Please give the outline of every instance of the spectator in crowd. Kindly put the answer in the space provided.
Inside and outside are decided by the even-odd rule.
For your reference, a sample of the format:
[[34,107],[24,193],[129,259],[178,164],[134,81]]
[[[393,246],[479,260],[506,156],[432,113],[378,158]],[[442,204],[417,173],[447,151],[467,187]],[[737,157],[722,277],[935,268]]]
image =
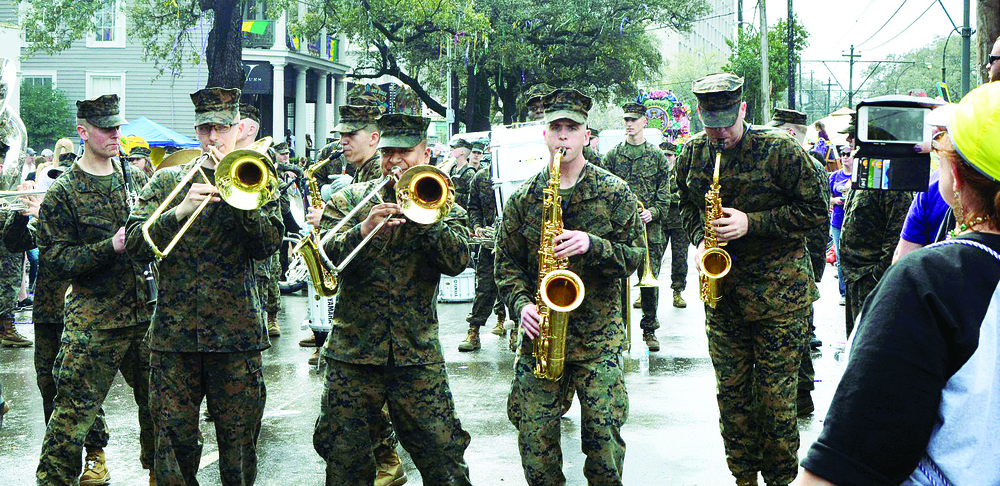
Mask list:
[[851,148],[848,144],[839,148],[840,155],[839,159],[840,169],[830,174],[829,181],[832,196],[831,203],[833,208],[830,223],[830,231],[834,244],[837,260],[837,270],[840,299],[840,305],[845,305],[846,291],[846,286],[840,263],[840,244],[841,230],[844,218],[844,203],[851,186],[851,178],[853,166],[851,158]]

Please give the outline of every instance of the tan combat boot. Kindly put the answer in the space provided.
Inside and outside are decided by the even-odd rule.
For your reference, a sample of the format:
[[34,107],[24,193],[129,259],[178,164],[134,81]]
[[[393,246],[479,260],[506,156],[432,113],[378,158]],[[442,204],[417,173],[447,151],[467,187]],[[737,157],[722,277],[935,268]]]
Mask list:
[[633,304],[633,308],[637,309],[641,309],[642,307],[642,301],[641,294],[635,301]]
[[470,326],[466,339],[458,346],[458,350],[462,352],[466,352],[479,350],[481,347],[479,332],[479,326]]
[[655,352],[660,350],[660,345],[656,337],[654,332],[650,331],[643,331],[643,339],[648,348],[650,352]]
[[315,334],[311,334],[307,337],[299,341],[299,347],[316,347],[317,345]]
[[0,344],[5,347],[27,347],[32,345],[33,341],[30,340],[16,331],[12,320],[4,320],[0,325]]
[[376,486],[400,486],[408,481],[399,456],[394,449],[390,454],[378,458],[377,473],[374,484]]
[[677,308],[684,308],[687,306],[686,302],[681,295],[681,291],[677,290],[674,290],[673,295],[673,306]]
[[281,335],[281,331],[276,314],[269,314],[267,321],[267,329],[269,337],[277,337]]
[[493,334],[501,337],[505,335],[506,331],[503,320],[499,316],[495,325],[492,330]]
[[105,464],[105,454],[103,449],[93,449],[87,451],[84,471],[80,478],[80,486],[100,486],[110,484],[110,473]]
[[320,356],[320,349],[317,347],[314,352],[312,356],[308,359],[308,364],[311,366],[316,366],[319,364]]

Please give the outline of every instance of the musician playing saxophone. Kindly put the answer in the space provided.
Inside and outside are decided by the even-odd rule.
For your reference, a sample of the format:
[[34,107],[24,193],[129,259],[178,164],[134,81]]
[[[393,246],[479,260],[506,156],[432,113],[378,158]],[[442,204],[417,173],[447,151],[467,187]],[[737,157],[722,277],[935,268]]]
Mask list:
[[722,144],[719,178],[722,217],[708,222],[732,260],[730,273],[717,281],[719,299],[715,307],[705,306],[709,352],[716,371],[721,428],[729,467],[738,484],[757,484],[757,475],[760,471],[767,484],[789,484],[796,476],[799,439],[796,424],[796,388],[799,354],[811,302],[812,273],[803,235],[826,219],[827,205],[810,158],[784,130],[745,124],[746,104],[741,99],[743,79],[725,72],[701,78],[692,85],[699,102],[698,111],[706,129],[685,143],[676,165],[676,177],[683,228],[696,248],[697,262],[705,251],[705,228],[706,194],[712,184],[718,144]]
[[625,446],[620,430],[627,418],[628,399],[624,381],[622,352],[627,342],[620,300],[621,282],[639,266],[644,250],[636,198],[622,179],[586,161],[581,152],[588,140],[587,115],[593,101],[574,89],[558,89],[543,97],[546,125],[544,138],[553,159],[557,150],[564,151],[559,169],[558,192],[561,198],[563,232],[551,238],[555,259],[568,259],[567,269],[581,277],[586,294],[581,305],[569,313],[565,342],[565,366],[561,377],[556,380],[535,378],[532,340],[539,337],[539,314],[535,299],[539,280],[539,250],[543,228],[543,197],[549,186],[550,167],[530,178],[516,190],[506,204],[497,237],[496,276],[500,296],[519,319],[523,334],[508,403],[508,416],[518,431],[522,464],[528,485],[564,484],[560,446],[560,419],[567,388],[575,389],[581,404],[581,439],[587,456],[583,472],[591,484],[621,484]]

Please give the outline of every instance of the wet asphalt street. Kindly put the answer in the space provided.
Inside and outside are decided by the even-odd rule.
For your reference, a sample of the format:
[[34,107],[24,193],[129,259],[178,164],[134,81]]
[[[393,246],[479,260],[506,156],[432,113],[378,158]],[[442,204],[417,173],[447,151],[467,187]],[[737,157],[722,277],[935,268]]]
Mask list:
[[[734,483],[726,465],[719,429],[713,370],[707,351],[703,307],[697,298],[697,277],[694,265],[689,266],[686,310],[671,307],[671,291],[661,291],[659,311],[661,352],[648,353],[638,330],[639,310],[633,310],[633,330],[630,362],[635,370],[628,375],[629,419],[621,432],[627,445],[623,479],[626,485],[722,485]],[[440,335],[459,418],[473,438],[465,456],[475,485],[525,485],[518,455],[516,431],[506,418],[506,402],[512,376],[513,355],[503,339],[489,333],[490,323],[484,329],[481,351],[461,354],[456,347],[465,337],[471,303],[440,303]],[[322,371],[305,363],[314,349],[298,347],[298,341],[309,333],[299,327],[306,313],[307,298],[301,293],[283,297],[282,336],[272,340],[272,347],[264,353],[267,402],[259,443],[258,485],[307,486],[323,484],[324,461],[313,451],[312,438],[323,381]],[[32,348],[0,348],[0,373],[4,394],[13,407],[0,434],[0,486],[32,485],[44,430],[40,396],[35,383]],[[836,270],[828,266],[820,287],[823,297],[815,304],[817,335],[825,345],[814,356],[816,371],[815,414],[799,421],[802,455],[819,434],[828,405],[845,365],[843,307],[838,305]],[[119,375],[104,405],[112,437],[106,454],[114,485],[145,485],[149,474],[139,466],[138,427],[130,389]],[[579,435],[579,406],[576,402],[562,422],[564,469],[569,485],[586,485],[582,472],[584,460]],[[205,444],[199,480],[202,485],[220,485],[214,429],[210,423],[202,422]],[[399,448],[411,484],[422,484],[419,475],[405,451]],[[19,330],[30,338],[35,334],[31,324],[18,324]],[[30,314],[19,313],[18,321],[30,320]],[[662,267],[669,273],[669,251]]]

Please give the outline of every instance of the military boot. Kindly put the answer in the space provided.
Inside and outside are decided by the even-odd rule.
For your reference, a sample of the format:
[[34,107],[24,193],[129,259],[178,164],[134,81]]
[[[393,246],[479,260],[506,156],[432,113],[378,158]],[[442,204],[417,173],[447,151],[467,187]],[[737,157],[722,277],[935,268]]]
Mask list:
[[281,331],[276,314],[270,314],[269,312],[267,320],[267,329],[269,337],[277,337],[281,335]]
[[308,360],[308,364],[311,366],[316,366],[319,364],[320,356],[320,349],[316,348],[313,354]]
[[84,471],[80,478],[80,486],[98,486],[110,484],[110,473],[105,464],[105,454],[103,449],[95,449],[87,450]]
[[316,341],[315,334],[311,334],[307,337],[299,341],[299,347],[317,347],[317,343]]
[[758,484],[756,474],[755,476],[743,478],[738,478],[736,482],[736,486],[757,486]]
[[641,294],[635,301],[633,304],[633,308],[637,309],[641,309],[642,307],[642,301]]
[[796,402],[797,412],[797,417],[806,417],[813,413],[815,409],[814,404],[811,397],[811,393],[808,391],[801,391],[797,396]]
[[660,350],[660,345],[655,335],[654,331],[643,331],[643,338],[650,352],[655,352]]
[[5,347],[27,347],[32,345],[33,341],[30,340],[16,331],[12,320],[4,320],[0,325],[0,344]]
[[392,450],[390,454],[378,458],[377,473],[374,484],[376,486],[399,486],[407,483],[407,478],[399,457],[395,450]]
[[492,330],[492,333],[498,336],[503,336],[506,334],[506,330],[504,326],[504,322],[502,318],[498,317],[495,325]]
[[680,290],[674,290],[673,295],[673,306],[676,308],[684,308],[687,306],[686,301],[682,298]]
[[458,346],[458,350],[462,352],[466,352],[479,350],[481,347],[479,332],[479,326],[470,326],[466,339]]

